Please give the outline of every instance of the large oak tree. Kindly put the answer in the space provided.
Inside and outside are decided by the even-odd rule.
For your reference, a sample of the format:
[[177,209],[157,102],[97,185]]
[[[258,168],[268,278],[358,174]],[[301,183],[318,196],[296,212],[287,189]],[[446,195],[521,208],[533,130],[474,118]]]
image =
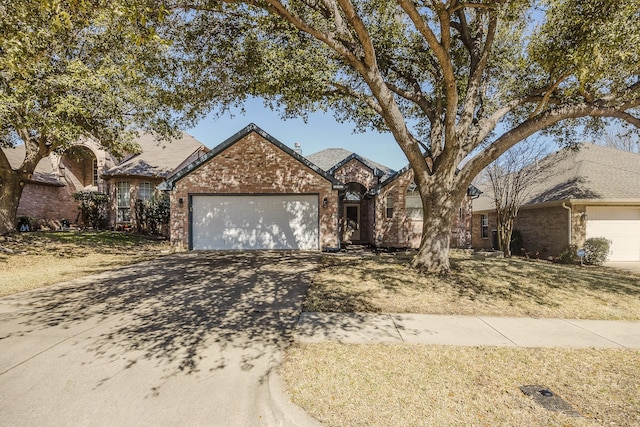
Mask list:
[[20,166],[13,169],[4,153],[0,150],[0,235],[15,230],[15,217],[24,185],[31,178],[37,164],[54,150],[61,151],[85,138],[91,138],[114,153],[136,150],[132,137],[136,129],[149,129],[168,137],[175,128],[175,120],[170,107],[179,100],[168,96],[172,76],[167,46],[156,34],[152,25],[162,17],[162,10],[146,8],[133,2],[98,0],[75,1],[1,0],[0,5],[0,147],[9,150],[17,144],[25,144],[25,157]]
[[[446,272],[449,268],[448,253],[452,213],[460,204],[470,183],[479,172],[515,144],[540,131],[566,136],[571,129],[598,129],[601,119],[617,119],[639,126],[640,0],[472,0],[273,0],[225,1],[190,0],[166,4],[183,15],[185,27],[174,27],[185,62],[184,73],[200,83],[193,85],[195,101],[224,107],[244,100],[248,95],[261,97],[288,116],[302,115],[315,109],[331,109],[339,120],[352,120],[358,129],[378,129],[390,132],[406,155],[422,198],[424,213],[423,237],[413,265],[430,272]],[[219,85],[225,86],[224,96],[212,99],[206,95],[209,90],[220,96]]]

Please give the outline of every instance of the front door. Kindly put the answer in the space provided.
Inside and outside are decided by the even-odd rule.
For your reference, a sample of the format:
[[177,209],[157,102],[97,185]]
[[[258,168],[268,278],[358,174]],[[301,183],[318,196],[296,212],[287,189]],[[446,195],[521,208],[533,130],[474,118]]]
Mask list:
[[350,241],[357,241],[361,240],[360,225],[360,205],[354,204],[349,204],[344,206],[345,230],[345,240]]

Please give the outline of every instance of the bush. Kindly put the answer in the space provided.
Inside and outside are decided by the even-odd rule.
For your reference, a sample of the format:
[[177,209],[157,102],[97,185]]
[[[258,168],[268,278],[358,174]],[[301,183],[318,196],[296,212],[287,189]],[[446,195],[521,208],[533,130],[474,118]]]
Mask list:
[[607,259],[609,254],[610,246],[610,241],[603,237],[598,237],[596,238],[590,238],[586,240],[584,245],[585,255],[585,263],[592,265],[602,265]]
[[557,262],[563,264],[570,264],[575,262],[577,258],[577,249],[578,249],[576,245],[569,245],[560,253],[558,257]]
[[152,234],[160,234],[166,231],[167,226],[169,222],[170,213],[169,206],[170,208],[169,197],[163,193],[157,199],[151,200],[137,200],[136,203],[137,227],[139,233],[146,232]]
[[80,202],[79,208],[81,212],[84,223],[91,225],[93,229],[104,228],[106,219],[106,212],[107,204],[109,201],[109,196],[103,193],[91,191],[80,191],[73,194],[74,199]]

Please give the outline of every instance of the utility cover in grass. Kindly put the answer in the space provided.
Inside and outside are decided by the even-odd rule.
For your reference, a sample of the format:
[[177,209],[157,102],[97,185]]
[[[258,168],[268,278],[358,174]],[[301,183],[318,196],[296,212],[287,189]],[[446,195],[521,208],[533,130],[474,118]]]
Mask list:
[[525,386],[519,386],[520,390],[526,395],[531,397],[539,404],[548,410],[560,412],[570,416],[579,417],[583,416],[568,403],[546,386],[538,385],[527,385]]

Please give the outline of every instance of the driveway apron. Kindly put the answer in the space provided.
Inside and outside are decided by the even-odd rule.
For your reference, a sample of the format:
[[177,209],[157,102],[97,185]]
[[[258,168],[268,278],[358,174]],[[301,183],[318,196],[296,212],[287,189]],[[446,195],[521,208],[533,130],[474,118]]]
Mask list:
[[316,266],[318,254],[281,252],[221,253],[202,252],[177,254],[57,285],[0,299],[0,426],[88,425],[218,425],[223,426],[280,425],[284,423],[271,407],[269,376],[279,363],[282,349],[289,343],[305,297],[311,273]]

